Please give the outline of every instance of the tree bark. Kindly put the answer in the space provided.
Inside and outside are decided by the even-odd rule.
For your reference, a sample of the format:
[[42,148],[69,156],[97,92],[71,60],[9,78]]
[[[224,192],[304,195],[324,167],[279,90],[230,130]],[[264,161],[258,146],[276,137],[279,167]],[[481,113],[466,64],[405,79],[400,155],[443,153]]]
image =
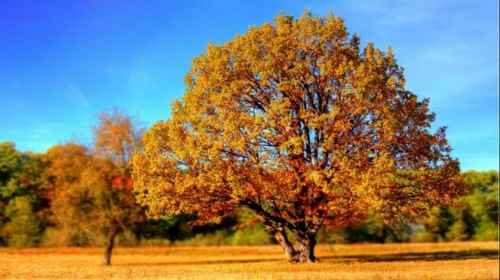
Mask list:
[[296,262],[295,258],[297,254],[292,244],[288,239],[285,231],[284,226],[280,225],[272,224],[272,223],[268,221],[264,221],[265,226],[268,231],[282,247],[284,250],[286,259],[291,262]]
[[309,234],[301,232],[297,232],[296,234],[297,244],[297,262],[304,263],[313,263],[318,261],[314,254],[314,251],[316,243],[315,234]]
[[117,233],[115,229],[110,229],[110,231],[108,235],[108,238],[105,250],[104,257],[104,265],[111,265],[111,258],[112,252],[114,245],[114,240]]

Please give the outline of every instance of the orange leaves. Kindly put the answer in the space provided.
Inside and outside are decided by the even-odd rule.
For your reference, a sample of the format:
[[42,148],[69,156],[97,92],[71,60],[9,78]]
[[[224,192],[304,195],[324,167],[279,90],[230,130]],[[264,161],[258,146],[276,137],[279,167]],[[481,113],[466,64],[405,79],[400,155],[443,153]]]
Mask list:
[[133,182],[131,178],[128,178],[121,175],[117,176],[118,177],[113,178],[111,184],[116,187],[120,189],[127,190],[131,190],[133,186]]

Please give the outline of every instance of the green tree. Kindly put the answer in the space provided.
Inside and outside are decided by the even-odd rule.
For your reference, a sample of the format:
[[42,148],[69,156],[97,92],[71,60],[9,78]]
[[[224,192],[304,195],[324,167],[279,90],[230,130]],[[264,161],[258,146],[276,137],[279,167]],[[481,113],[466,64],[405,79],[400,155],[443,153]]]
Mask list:
[[418,232],[414,239],[419,241],[466,240],[493,240],[498,239],[498,206],[499,202],[498,183],[498,171],[492,171],[482,172],[474,171],[468,171],[463,173],[464,180],[468,187],[468,195],[457,198],[455,202],[452,206],[447,206],[443,205],[432,208],[427,215],[422,221],[420,232]]
[[20,176],[22,169],[24,158],[23,154],[15,148],[15,144],[11,142],[4,142],[0,144],[0,194],[4,202],[9,200],[25,190],[20,187],[21,176]]
[[358,243],[362,242],[381,243],[388,243],[409,241],[411,235],[409,226],[402,223],[387,225],[380,216],[373,211],[368,211],[367,215],[364,219],[357,223],[349,224],[345,227],[341,229],[343,232],[343,237],[341,241],[347,243]]
[[[47,208],[47,195],[43,187],[43,175],[45,171],[45,163],[41,155],[28,152],[24,153],[18,151],[13,143],[9,142],[0,143],[0,243],[16,246],[29,246],[38,245],[46,224],[46,214],[44,210]],[[28,226],[24,226],[30,223],[32,223]]]
[[471,189],[471,193],[467,196],[464,199],[466,207],[470,210],[470,215],[474,220],[474,239],[481,240],[493,240],[498,239],[499,206],[499,176],[498,171],[479,172],[471,171],[465,172],[465,179]]
[[472,216],[470,209],[467,204],[454,208],[452,208],[451,211],[454,217],[454,221],[447,231],[445,236],[447,240],[454,241],[458,241],[469,240],[473,237],[474,233],[474,229],[477,225],[477,223]]
[[441,242],[446,240],[446,236],[448,231],[455,221],[455,218],[452,213],[449,206],[441,205],[432,207],[428,212],[428,216],[423,219],[422,223],[423,229],[416,238],[417,241],[437,241]]
[[33,203],[28,196],[18,196],[10,201],[6,208],[6,215],[9,220],[4,229],[4,233],[6,237],[9,246],[20,247],[32,247],[40,244],[44,227],[43,227],[41,218],[34,211]]
[[16,190],[16,183],[15,174],[19,172],[21,168],[22,154],[15,149],[14,143],[8,142],[4,142],[0,144],[0,244],[6,244],[4,229],[3,229],[7,221],[6,209],[5,208],[9,200],[13,198]]
[[[182,99],[174,103],[170,120],[157,123],[145,133],[142,150],[136,153],[133,160],[135,185],[138,200],[148,208],[151,217],[170,217],[183,213],[195,215],[200,223],[219,222],[222,218],[232,215],[237,207],[248,208],[258,216],[285,251],[288,260],[300,262],[315,262],[314,250],[318,231],[324,224],[339,226],[358,220],[366,215],[367,209],[374,209],[387,223],[422,216],[432,205],[449,202],[463,191],[458,161],[450,157],[444,127],[432,134],[429,130],[435,115],[428,110],[429,99],[421,100],[404,88],[404,75],[391,50],[383,52],[370,43],[361,50],[359,36],[349,36],[342,19],[334,16],[314,17],[307,13],[297,19],[283,14],[276,18],[274,25],[267,23],[259,27],[251,27],[248,32],[220,46],[209,44],[206,51],[193,60],[193,65],[186,77],[187,91]],[[287,237],[285,228],[292,233],[296,241],[295,247]]]

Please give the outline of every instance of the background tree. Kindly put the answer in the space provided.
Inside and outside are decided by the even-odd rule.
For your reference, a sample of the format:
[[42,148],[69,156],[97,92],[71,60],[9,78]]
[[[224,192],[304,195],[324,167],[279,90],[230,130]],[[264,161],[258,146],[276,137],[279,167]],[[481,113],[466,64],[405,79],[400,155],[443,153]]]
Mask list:
[[[479,172],[471,171],[465,172],[465,180],[469,185],[471,190],[469,195],[462,199],[463,203],[462,208],[457,210],[462,210],[464,218],[462,219],[464,224],[468,224],[468,228],[473,228],[473,239],[478,240],[498,240],[499,228],[499,172],[491,170],[487,172]],[[470,212],[466,212],[468,209]]]
[[32,153],[22,153],[16,149],[14,143],[6,142],[0,144],[0,244],[6,244],[17,247],[32,246],[38,245],[41,241],[42,235],[46,225],[46,211],[48,199],[46,192],[43,188],[43,176],[46,165],[41,155]]
[[2,244],[6,244],[6,237],[3,229],[8,220],[6,213],[6,206],[11,199],[13,198],[17,188],[17,184],[16,175],[20,172],[21,168],[22,157],[22,153],[16,150],[14,143],[8,142],[4,142],[0,144],[0,197],[1,195],[0,204],[0,229],[2,229],[2,233],[0,236],[0,241]]
[[[105,252],[104,263],[109,265],[112,251],[116,234],[132,227],[135,223],[143,220],[143,215],[141,209],[134,199],[130,167],[128,163],[133,153],[135,148],[139,147],[143,131],[140,127],[139,121],[129,116],[119,109],[115,108],[108,112],[104,112],[98,116],[99,121],[98,125],[94,127],[94,153],[97,159],[101,160],[100,166],[98,170],[93,171],[97,173],[89,173],[89,186],[98,186],[102,184],[102,188],[97,188],[94,194],[100,215],[105,225],[102,229],[106,232],[108,237]],[[101,174],[100,181],[94,181],[99,174]]]
[[[444,127],[434,133],[428,132],[435,115],[428,111],[429,99],[418,100],[416,95],[405,89],[403,72],[390,49],[383,53],[370,43],[361,51],[359,36],[349,36],[341,18],[330,15],[326,17],[314,17],[307,13],[298,19],[283,14],[276,18],[274,25],[267,23],[259,27],[251,27],[248,32],[220,46],[209,44],[206,51],[193,60],[193,65],[186,78],[187,90],[182,100],[174,103],[170,120],[156,123],[144,136],[143,149],[134,156],[135,187],[138,201],[147,206],[151,217],[169,217],[181,213],[197,215],[199,223],[219,221],[232,213],[236,207],[246,207],[257,214],[270,232],[283,247],[289,261],[315,262],[314,250],[316,234],[323,224],[341,225],[362,218],[368,208],[374,209],[387,222],[422,216],[431,205],[448,202],[463,191],[458,162],[450,157]],[[295,236],[296,246],[292,245],[284,231],[286,227]]]
[[91,168],[93,159],[87,148],[85,146],[74,143],[66,143],[68,144],[54,146],[48,150],[46,156],[50,165],[47,172],[48,182],[47,188],[51,194],[51,215],[52,227],[46,235],[46,242],[50,245],[83,246],[98,245],[99,233],[95,227],[91,226],[94,219],[93,215],[94,203],[89,195],[89,190],[82,183],[82,175],[87,169]]
[[[414,238],[415,241],[426,242],[441,242],[446,240],[451,237],[449,234],[450,227],[455,224],[456,224],[455,219],[456,219],[452,212],[452,208],[447,205],[438,205],[433,207],[428,211],[427,216],[424,216],[420,224],[420,230]],[[459,237],[453,237],[454,239]],[[459,230],[457,228],[455,231]],[[454,226],[457,227],[458,225]]]
[[441,205],[433,207],[428,213],[420,222],[420,229],[413,238],[414,241],[451,241],[474,240],[498,240],[498,207],[499,203],[498,182],[498,171],[491,170],[482,172],[472,171],[463,172],[464,180],[469,190],[467,195],[456,199],[456,202],[454,206]]
[[36,214],[34,205],[29,196],[17,196],[11,200],[5,209],[5,214],[8,221],[3,230],[4,236],[9,246],[18,247],[31,247],[39,245],[42,237],[43,227],[41,218]]
[[133,150],[140,140],[141,131],[133,119],[117,108],[98,116],[99,122],[94,128],[94,144],[89,148],[71,143],[61,146],[52,148],[48,153],[51,164],[50,174],[55,194],[52,209],[57,226],[63,228],[65,232],[69,233],[69,243],[76,245],[87,245],[90,237],[97,232],[104,234],[106,241],[106,247],[104,257],[104,264],[110,264],[112,251],[117,234],[133,230],[137,223],[143,220],[142,208],[135,202],[128,161]]

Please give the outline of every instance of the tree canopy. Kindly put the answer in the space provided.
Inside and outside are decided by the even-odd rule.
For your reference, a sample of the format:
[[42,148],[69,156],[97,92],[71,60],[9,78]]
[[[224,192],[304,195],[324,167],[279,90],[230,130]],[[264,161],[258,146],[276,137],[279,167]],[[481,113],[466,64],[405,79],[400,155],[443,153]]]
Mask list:
[[[251,27],[246,34],[238,36],[222,45],[209,44],[206,51],[195,58],[186,79],[187,90],[183,98],[173,104],[171,119],[158,122],[144,134],[143,149],[133,157],[135,186],[138,200],[147,207],[152,217],[170,217],[182,213],[197,215],[199,223],[216,222],[233,213],[235,207],[245,207],[256,213],[284,248],[288,259],[301,262],[314,262],[315,237],[321,226],[327,224],[339,226],[362,218],[370,208],[380,214],[386,222],[423,215],[431,205],[449,202],[464,191],[458,161],[450,156],[450,149],[445,136],[445,128],[439,128],[433,134],[430,130],[435,115],[428,109],[429,99],[421,99],[406,89],[403,69],[399,66],[391,49],[380,51],[370,42],[362,49],[358,35],[349,35],[342,19],[331,15],[320,17],[306,13],[298,19],[282,14],[275,18],[274,24],[267,23],[259,27]],[[285,232],[285,227],[294,234],[298,246],[293,247]]]

